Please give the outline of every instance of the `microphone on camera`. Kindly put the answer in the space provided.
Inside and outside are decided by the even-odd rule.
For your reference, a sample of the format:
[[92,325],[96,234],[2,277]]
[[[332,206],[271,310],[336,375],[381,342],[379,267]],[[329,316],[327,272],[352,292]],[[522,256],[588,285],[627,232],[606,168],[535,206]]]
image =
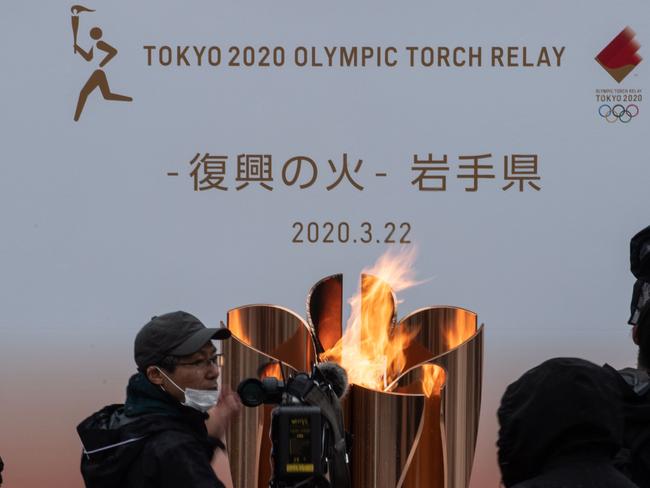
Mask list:
[[315,369],[319,372],[324,381],[326,381],[331,387],[333,391],[339,399],[345,398],[349,390],[348,375],[344,368],[338,364],[333,362],[323,362],[315,365]]

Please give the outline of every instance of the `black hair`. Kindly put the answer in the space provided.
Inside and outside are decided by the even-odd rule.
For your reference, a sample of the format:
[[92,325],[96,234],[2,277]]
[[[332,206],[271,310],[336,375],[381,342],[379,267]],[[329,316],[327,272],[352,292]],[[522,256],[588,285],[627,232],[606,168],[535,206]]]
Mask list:
[[650,302],[642,308],[637,321],[637,340],[639,348],[638,361],[639,368],[650,369]]
[[173,374],[179,361],[179,356],[171,356],[166,356],[159,362],[158,366],[167,371]]
[[[174,356],[169,355],[162,358],[157,364],[148,366],[152,366],[157,366],[166,371],[172,373],[174,372],[179,361],[179,356]],[[147,374],[146,373],[147,367],[142,368],[138,368],[140,372]]]

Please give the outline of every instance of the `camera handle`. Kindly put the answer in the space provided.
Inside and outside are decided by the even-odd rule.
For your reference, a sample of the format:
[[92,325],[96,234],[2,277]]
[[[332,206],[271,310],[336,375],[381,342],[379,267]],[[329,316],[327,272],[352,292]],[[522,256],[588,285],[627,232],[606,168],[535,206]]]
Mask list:
[[326,479],[321,476],[316,476],[318,477],[313,477],[293,485],[289,485],[283,484],[282,485],[275,483],[273,479],[270,484],[270,488],[331,488],[330,483]]

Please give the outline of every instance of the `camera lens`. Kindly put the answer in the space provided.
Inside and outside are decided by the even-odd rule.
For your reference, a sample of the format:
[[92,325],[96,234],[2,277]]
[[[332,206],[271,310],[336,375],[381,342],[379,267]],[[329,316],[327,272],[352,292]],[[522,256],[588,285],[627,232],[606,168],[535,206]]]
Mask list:
[[237,391],[243,404],[248,407],[255,407],[263,403],[265,398],[265,393],[263,385],[261,381],[255,378],[250,378],[242,381],[239,385]]

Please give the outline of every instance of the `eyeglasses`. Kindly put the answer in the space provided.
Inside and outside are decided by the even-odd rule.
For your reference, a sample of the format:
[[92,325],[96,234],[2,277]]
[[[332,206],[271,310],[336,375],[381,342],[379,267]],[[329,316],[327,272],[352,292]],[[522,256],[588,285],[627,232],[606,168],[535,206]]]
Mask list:
[[218,353],[206,359],[202,359],[187,363],[177,363],[177,366],[188,366],[198,368],[202,368],[206,369],[212,366],[215,366],[219,368],[223,366],[224,363],[223,354]]

